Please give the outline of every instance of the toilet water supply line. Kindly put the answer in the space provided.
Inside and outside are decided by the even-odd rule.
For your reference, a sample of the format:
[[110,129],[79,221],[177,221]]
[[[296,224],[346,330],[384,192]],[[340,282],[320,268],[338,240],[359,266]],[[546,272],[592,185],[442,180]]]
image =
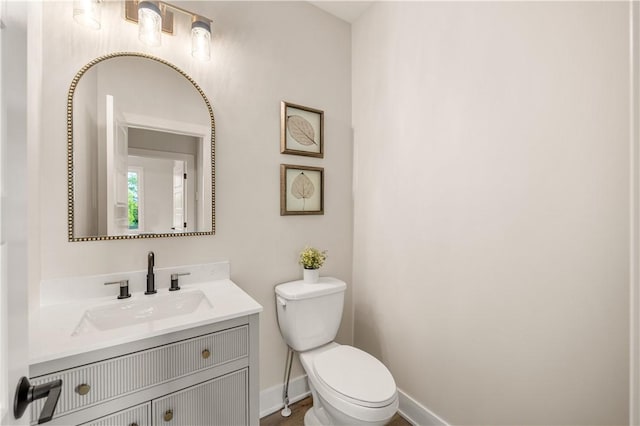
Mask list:
[[291,415],[291,411],[289,407],[289,401],[288,390],[293,359],[294,357],[294,351],[289,346],[288,349],[287,358],[285,368],[285,380],[283,396],[284,407],[281,411],[281,415],[284,417],[288,417]]

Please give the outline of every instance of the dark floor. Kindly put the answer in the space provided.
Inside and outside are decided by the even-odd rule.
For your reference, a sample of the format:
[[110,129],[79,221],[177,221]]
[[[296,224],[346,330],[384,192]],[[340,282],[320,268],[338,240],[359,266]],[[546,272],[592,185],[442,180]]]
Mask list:
[[[289,417],[282,417],[279,411],[265,417],[260,420],[260,426],[300,426],[304,425],[304,415],[308,409],[312,406],[312,397],[308,397],[290,406],[292,413]],[[396,413],[387,426],[410,426],[411,424],[403,418],[397,413]]]

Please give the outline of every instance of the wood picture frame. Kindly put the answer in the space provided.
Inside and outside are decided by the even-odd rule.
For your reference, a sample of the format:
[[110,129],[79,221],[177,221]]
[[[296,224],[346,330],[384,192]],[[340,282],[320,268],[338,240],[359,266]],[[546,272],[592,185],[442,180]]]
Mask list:
[[324,168],[284,164],[280,165],[280,212],[281,216],[290,215],[324,215]]
[[320,158],[324,158],[324,111],[291,103],[285,101],[281,101],[281,153],[286,154],[306,156]]

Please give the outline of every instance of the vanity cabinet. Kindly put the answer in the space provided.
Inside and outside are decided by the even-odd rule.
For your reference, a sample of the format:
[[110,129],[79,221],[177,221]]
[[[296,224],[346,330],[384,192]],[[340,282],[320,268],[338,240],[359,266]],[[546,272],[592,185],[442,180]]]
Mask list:
[[[38,384],[58,379],[63,381],[61,394],[51,424],[103,426],[116,425],[158,426],[199,425],[237,425],[258,424],[258,314],[189,329],[47,362],[30,367],[31,383]],[[45,400],[38,400],[31,405],[32,424],[36,423]]]

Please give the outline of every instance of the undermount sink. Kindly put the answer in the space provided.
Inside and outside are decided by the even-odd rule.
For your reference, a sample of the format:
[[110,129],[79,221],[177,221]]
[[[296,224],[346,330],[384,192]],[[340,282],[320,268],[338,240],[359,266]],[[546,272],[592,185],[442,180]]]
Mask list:
[[183,291],[174,293],[157,294],[136,299],[116,302],[93,307],[86,310],[72,334],[74,336],[92,332],[109,330],[194,313],[210,309],[214,307],[206,296],[201,290],[187,292]]

